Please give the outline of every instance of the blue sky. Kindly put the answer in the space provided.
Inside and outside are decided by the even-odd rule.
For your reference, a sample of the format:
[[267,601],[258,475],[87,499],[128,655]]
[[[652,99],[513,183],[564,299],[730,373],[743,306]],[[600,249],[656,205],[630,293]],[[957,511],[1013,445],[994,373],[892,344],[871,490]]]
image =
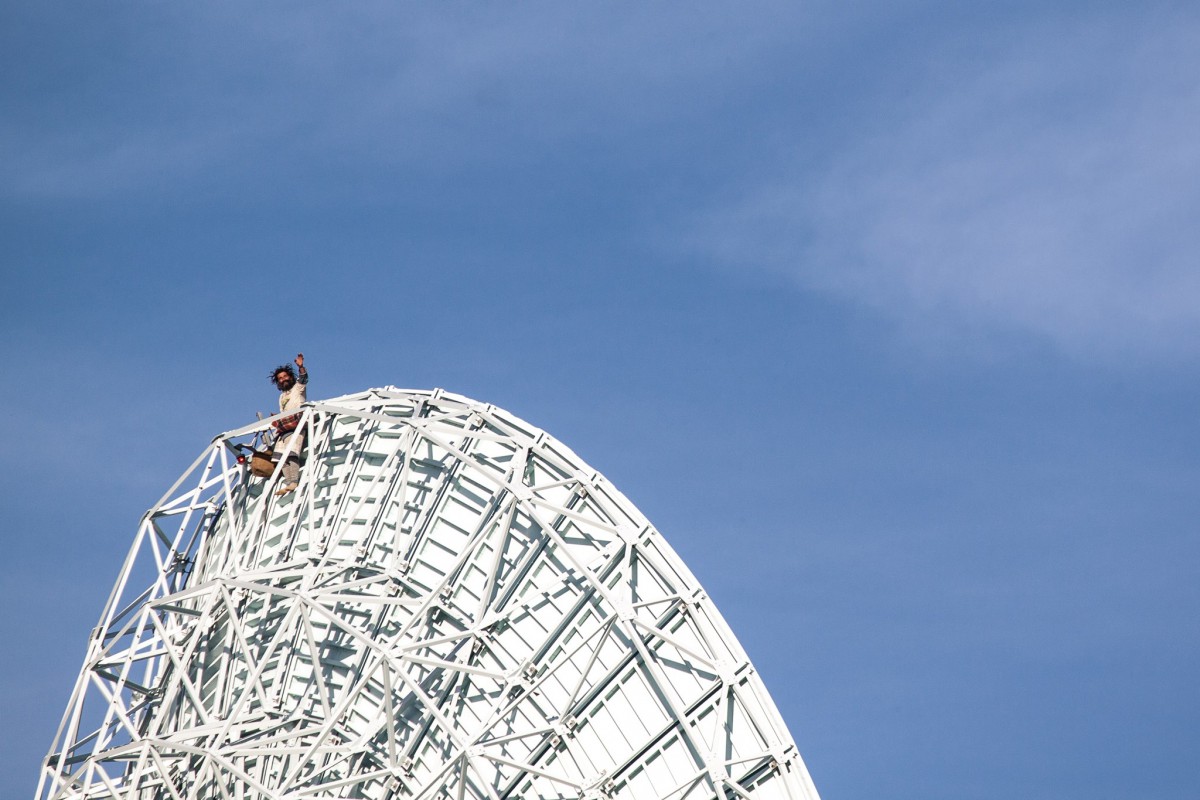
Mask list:
[[647,514],[707,588],[752,656],[826,798],[1193,798],[1200,727],[1197,358],[1200,354],[1200,13],[1187,4],[866,2],[712,4],[115,3],[0,3],[0,531],[6,556],[0,561],[0,786],[27,797],[59,720],[87,641],[141,516],[213,436],[273,407],[269,368],[304,350],[316,399],[383,385],[441,387],[502,406],[555,435],[605,474]]

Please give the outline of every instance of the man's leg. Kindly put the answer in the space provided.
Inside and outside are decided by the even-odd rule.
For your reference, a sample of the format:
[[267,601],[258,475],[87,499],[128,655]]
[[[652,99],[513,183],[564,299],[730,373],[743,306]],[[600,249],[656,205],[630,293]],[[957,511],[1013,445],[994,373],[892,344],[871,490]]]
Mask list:
[[283,475],[285,486],[290,486],[294,487],[298,485],[300,467],[299,462],[297,457],[293,455],[288,455],[283,465]]
[[282,484],[276,494],[283,495],[295,490],[298,486],[300,465],[298,455],[295,451],[299,449],[299,442],[297,434],[293,433],[281,437],[275,448],[283,457],[282,472]]

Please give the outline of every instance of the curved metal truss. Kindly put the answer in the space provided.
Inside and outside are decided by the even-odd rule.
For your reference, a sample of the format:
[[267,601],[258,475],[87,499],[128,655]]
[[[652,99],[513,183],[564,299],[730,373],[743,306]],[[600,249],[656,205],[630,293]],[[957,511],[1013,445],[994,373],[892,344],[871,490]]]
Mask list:
[[817,794],[792,740],[757,674],[719,613],[676,554],[630,502],[556,439],[499,409],[447,393],[386,388],[305,405],[306,457],[299,491],[275,498],[279,475],[256,480],[235,456],[270,420],[220,435],[145,517],[97,629],[40,781],[38,798],[197,800],[381,798],[797,798],[816,800]]

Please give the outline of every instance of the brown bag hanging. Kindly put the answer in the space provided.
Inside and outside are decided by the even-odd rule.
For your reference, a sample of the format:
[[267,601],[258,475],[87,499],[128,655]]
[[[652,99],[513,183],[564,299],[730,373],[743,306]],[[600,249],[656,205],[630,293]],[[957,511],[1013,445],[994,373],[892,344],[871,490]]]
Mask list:
[[266,478],[271,476],[275,470],[274,454],[272,450],[258,451],[253,451],[250,461],[250,472],[256,476]]

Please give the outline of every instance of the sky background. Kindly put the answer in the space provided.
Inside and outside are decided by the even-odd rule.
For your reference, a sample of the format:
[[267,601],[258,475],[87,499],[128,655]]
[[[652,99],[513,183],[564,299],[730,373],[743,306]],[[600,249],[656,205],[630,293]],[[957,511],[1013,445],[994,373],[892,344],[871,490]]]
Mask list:
[[425,3],[0,3],[0,797],[30,797],[98,616],[143,514],[214,436],[276,406],[269,369],[304,351],[314,400],[381,386],[440,387],[498,405],[552,433],[610,479],[651,519],[708,590],[762,674],[825,799],[1195,798],[1200,728],[1200,515],[1197,402],[1200,335],[1200,11],[1195,4],[1072,2]]

